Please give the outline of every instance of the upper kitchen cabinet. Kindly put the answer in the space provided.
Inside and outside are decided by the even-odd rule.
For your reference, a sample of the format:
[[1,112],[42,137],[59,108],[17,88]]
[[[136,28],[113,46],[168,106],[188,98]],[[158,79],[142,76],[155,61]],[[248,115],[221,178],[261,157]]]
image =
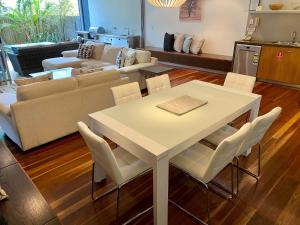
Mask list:
[[258,71],[257,77],[259,78],[274,81],[282,82],[290,84],[299,85],[300,83],[300,48],[285,47],[267,46],[263,46],[262,49]]

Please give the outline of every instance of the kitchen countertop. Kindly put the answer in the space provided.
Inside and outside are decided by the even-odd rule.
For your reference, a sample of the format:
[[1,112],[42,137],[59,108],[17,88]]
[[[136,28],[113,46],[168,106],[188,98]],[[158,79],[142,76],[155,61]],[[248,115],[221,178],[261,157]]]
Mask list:
[[279,43],[281,42],[270,41],[266,41],[252,40],[248,41],[242,40],[238,40],[240,41],[236,41],[236,44],[240,44],[257,45],[262,45],[260,46],[265,45],[270,46],[283,47],[296,48],[300,48],[300,44],[297,42],[299,44],[295,45],[290,45],[286,42],[283,42]]

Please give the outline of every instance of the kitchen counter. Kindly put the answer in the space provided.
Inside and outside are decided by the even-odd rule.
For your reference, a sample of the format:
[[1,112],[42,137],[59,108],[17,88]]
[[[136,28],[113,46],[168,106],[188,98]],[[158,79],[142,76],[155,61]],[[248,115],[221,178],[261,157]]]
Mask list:
[[300,43],[296,42],[296,44],[294,45],[289,44],[289,42],[285,42],[267,41],[251,40],[250,41],[240,40],[241,41],[236,41],[236,44],[240,44],[255,45],[263,46],[263,45],[267,46],[282,47],[296,48],[300,48]]

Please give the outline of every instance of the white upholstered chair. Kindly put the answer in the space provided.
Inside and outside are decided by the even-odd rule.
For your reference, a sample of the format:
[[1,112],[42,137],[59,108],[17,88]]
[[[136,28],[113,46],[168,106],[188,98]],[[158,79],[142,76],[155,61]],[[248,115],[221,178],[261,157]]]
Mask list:
[[146,79],[147,88],[149,96],[150,95],[159,92],[163,90],[171,88],[170,80],[168,74],[164,74],[164,75],[157,76],[152,78]]
[[[233,134],[232,136],[228,137],[221,142],[215,150],[212,149],[202,144],[198,143],[191,147],[187,150],[171,159],[170,162],[172,165],[181,170],[190,177],[197,182],[201,184],[206,188],[207,192],[207,210],[208,222],[209,220],[209,194],[208,185],[223,169],[229,165],[231,165],[231,198],[234,192],[233,177],[233,166],[232,162],[237,152],[240,151],[242,144],[251,131],[251,124],[247,123],[238,131]],[[170,199],[170,202],[185,212],[193,217],[200,222],[205,224],[202,220],[197,217],[184,209],[176,203]]]
[[[245,169],[238,166],[239,170],[240,170],[257,179],[258,179],[260,175],[261,165],[260,161],[261,153],[261,145],[260,143],[264,136],[267,131],[280,114],[282,110],[280,107],[276,107],[268,113],[264,115],[257,117],[252,123],[252,130],[250,134],[246,139],[241,148],[236,154],[237,161],[238,163],[238,157],[245,153],[249,149],[258,144],[258,168],[257,175]],[[229,136],[237,132],[237,129],[228,125],[205,138],[205,140],[217,146],[220,143]]]
[[130,83],[114,87],[111,88],[111,89],[114,99],[116,105],[122,104],[128,102],[132,100],[141,99],[142,97],[140,89],[138,82],[134,82]]
[[235,73],[228,72],[226,77],[225,80],[224,85],[225,87],[229,87],[238,90],[248,92],[252,92],[255,84],[256,79],[257,78],[253,76],[249,76]]
[[[78,122],[79,131],[88,147],[91,153],[92,157],[93,166],[92,171],[92,187],[91,196],[94,201],[101,198],[114,191],[117,190],[117,220],[119,213],[119,201],[120,189],[126,184],[138,177],[143,175],[147,172],[151,170],[149,166],[125,150],[120,147],[118,147],[112,151],[110,147],[106,141],[102,138],[98,136],[90,130],[86,124],[82,122]],[[95,166],[99,167],[104,171],[105,175],[109,176],[117,185],[117,186],[97,197],[95,197],[94,185],[95,183],[94,176],[95,170]],[[149,211],[152,207],[144,211],[143,213]]]

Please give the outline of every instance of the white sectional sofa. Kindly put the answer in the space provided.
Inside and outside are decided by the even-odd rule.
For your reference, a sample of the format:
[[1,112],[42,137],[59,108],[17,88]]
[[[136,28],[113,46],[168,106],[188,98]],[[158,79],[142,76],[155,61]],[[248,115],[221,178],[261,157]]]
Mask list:
[[17,88],[16,94],[0,94],[0,125],[2,129],[10,139],[14,141],[23,151],[25,151],[67,135],[77,131],[76,122],[83,121],[87,122],[88,114],[113,106],[114,102],[110,88],[130,82],[128,78],[120,78],[120,72],[115,70],[110,71],[98,72],[81,76],[41,82],[22,86]]
[[148,67],[157,64],[157,58],[151,57],[151,53],[148,51],[140,50],[136,50],[136,58],[134,64],[130,66],[119,68],[115,64],[117,56],[119,52],[122,48],[109,45],[105,45],[100,43],[92,42],[87,42],[87,44],[91,44],[95,46],[93,54],[91,58],[86,59],[76,58],[78,51],[76,50],[66,51],[62,52],[63,57],[52,58],[43,60],[42,64],[45,71],[50,70],[68,67],[77,68],[88,67],[97,68],[101,67],[105,71],[115,69],[121,72],[121,76],[125,76],[129,78],[130,82],[139,82],[140,88],[142,89],[146,88],[145,78],[144,75],[139,72],[139,69]]

